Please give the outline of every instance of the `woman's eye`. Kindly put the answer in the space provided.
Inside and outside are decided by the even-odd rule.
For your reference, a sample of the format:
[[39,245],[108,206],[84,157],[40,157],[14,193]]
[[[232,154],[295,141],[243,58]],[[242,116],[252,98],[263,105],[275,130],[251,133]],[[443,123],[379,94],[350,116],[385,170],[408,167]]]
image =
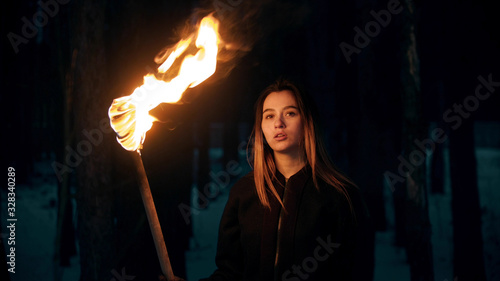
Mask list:
[[267,115],[266,114],[265,119],[269,119],[273,118],[273,115]]
[[289,112],[285,115],[288,116],[292,116],[292,117],[296,115],[296,113],[294,112]]

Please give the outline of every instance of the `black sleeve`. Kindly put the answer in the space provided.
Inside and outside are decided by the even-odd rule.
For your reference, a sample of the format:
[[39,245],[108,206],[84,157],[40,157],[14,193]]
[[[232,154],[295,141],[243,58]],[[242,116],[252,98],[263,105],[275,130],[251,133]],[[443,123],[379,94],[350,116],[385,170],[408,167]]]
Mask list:
[[355,236],[355,243],[353,261],[353,281],[367,281],[373,279],[374,269],[374,237],[375,233],[372,220],[366,204],[361,192],[357,189],[352,196],[356,217]]
[[238,191],[238,183],[231,189],[228,201],[225,206],[219,228],[216,261],[217,270],[207,279],[202,279],[199,281],[234,281],[241,280],[243,271],[243,251],[240,238],[240,224],[238,216],[239,202]]

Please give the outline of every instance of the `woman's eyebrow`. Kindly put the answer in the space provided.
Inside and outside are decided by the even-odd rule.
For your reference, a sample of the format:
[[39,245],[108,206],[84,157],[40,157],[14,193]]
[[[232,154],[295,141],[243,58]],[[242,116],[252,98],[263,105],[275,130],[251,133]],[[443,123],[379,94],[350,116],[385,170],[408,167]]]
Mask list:
[[[288,106],[283,107],[283,110],[286,110],[291,108],[294,109],[299,110],[297,106],[292,105],[288,105]],[[274,111],[276,110],[272,108],[268,108],[264,110],[263,113],[266,113],[268,111]]]

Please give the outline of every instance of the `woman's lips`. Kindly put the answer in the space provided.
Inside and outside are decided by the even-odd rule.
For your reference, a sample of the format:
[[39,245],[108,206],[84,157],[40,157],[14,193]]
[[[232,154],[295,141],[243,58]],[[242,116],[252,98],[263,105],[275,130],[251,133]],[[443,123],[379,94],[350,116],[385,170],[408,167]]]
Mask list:
[[274,139],[278,141],[285,140],[287,137],[288,136],[284,133],[279,133],[275,135]]

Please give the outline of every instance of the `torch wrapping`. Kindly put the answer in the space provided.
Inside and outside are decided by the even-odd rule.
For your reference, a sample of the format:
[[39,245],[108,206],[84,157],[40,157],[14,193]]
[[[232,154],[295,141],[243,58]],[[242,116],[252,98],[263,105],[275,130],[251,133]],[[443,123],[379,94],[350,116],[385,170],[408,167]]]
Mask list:
[[140,188],[141,195],[146,212],[151,231],[162,271],[168,281],[173,281],[175,280],[168,253],[164,240],[160,224],[147,177],[141,156],[138,152],[134,152],[133,157],[137,172]]

